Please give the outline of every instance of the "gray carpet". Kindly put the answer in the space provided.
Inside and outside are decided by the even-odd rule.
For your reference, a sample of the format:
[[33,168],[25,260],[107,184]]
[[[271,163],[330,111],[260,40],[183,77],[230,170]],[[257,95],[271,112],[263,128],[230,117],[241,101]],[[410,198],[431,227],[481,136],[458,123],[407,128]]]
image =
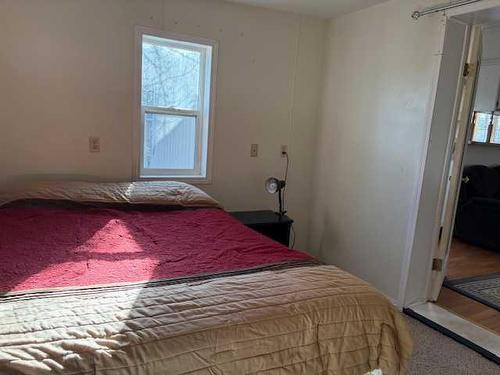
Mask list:
[[409,371],[409,375],[500,375],[500,366],[486,359],[476,352],[421,323],[411,318],[407,318],[415,343],[415,348]]

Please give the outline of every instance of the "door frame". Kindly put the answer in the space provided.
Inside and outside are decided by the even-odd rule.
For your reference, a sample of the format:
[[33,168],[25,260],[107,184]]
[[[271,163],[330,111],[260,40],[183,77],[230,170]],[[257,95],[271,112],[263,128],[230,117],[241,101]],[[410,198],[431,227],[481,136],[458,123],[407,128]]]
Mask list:
[[[467,24],[443,15],[441,23],[442,27],[440,41],[437,47],[433,85],[427,116],[426,141],[422,153],[417,188],[411,214],[412,227],[408,234],[407,249],[404,260],[399,299],[399,308],[427,302],[435,244],[439,238],[440,216],[440,210],[443,199],[442,190],[446,185],[447,169],[446,156],[450,150],[451,130],[457,108],[457,99],[461,93],[461,87],[462,69],[467,57],[469,34],[470,30]],[[449,49],[452,38],[462,38],[460,52],[453,46],[453,57]]]
[[454,226],[463,170],[463,162],[467,146],[468,136],[473,114],[474,101],[476,90],[476,85],[479,71],[482,33],[482,27],[478,25],[470,26],[470,32],[466,62],[463,78],[455,112],[450,131],[450,142],[444,174],[446,178],[445,183],[440,192],[440,210],[438,210],[436,219],[439,233],[438,239],[435,245],[431,273],[431,278],[428,290],[428,299],[435,302],[438,298],[446,275],[447,267],[453,236]]
[[[422,153],[415,191],[413,193],[414,198],[410,215],[410,221],[404,253],[398,300],[398,307],[403,308],[428,303],[432,274],[432,263],[434,256],[435,245],[439,236],[440,221],[435,221],[436,216],[440,218],[442,206],[439,205],[438,193],[446,186],[442,181],[447,179],[448,164],[444,163],[444,157],[436,164],[432,164],[428,156],[437,146],[432,137],[433,114],[438,105],[437,100],[439,92],[439,79],[443,69],[442,63],[444,59],[443,54],[447,24],[452,19],[465,25],[473,26],[474,22],[474,12],[486,12],[490,9],[500,7],[500,0],[485,0],[480,2],[445,12],[441,15],[441,31],[435,53],[433,86],[426,114],[426,139]],[[433,169],[431,186],[434,192],[434,196],[426,196],[429,166]],[[468,47],[464,49],[462,58],[466,57],[469,51]],[[441,142],[440,149],[442,153],[447,146]],[[452,123],[450,121],[448,130],[451,130]]]

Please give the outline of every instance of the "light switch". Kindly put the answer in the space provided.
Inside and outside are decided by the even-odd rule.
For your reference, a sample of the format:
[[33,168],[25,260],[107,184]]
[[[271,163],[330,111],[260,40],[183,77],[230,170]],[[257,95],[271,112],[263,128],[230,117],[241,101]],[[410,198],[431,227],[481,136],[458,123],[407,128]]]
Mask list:
[[100,152],[101,148],[100,142],[100,138],[95,136],[91,136],[90,138],[89,136],[89,152],[93,153],[97,153]]

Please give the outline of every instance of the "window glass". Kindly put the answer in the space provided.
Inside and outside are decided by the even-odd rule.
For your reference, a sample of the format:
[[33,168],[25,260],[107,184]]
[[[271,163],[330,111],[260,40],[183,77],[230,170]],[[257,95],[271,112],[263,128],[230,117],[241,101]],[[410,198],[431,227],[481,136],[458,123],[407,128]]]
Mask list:
[[474,142],[479,142],[483,143],[488,141],[488,133],[491,120],[491,114],[488,113],[476,112],[474,116],[474,126],[472,140]]
[[196,128],[196,118],[192,116],[182,116],[153,113],[145,113],[144,167],[150,169],[195,169]]
[[493,117],[493,125],[492,132],[491,136],[490,143],[499,144],[500,144],[500,115],[496,115],[494,116]]
[[201,52],[197,51],[172,47],[147,42],[143,42],[142,57],[142,105],[147,106],[153,106],[169,108],[192,109],[197,109],[199,106]]

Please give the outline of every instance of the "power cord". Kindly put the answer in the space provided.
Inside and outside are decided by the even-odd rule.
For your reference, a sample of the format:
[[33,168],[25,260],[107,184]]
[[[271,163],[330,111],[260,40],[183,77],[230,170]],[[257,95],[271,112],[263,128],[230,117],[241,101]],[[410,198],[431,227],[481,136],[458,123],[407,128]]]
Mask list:
[[[285,186],[283,190],[283,205],[285,213],[286,211],[286,207],[287,207],[285,198],[287,186],[288,186],[287,182],[288,178],[288,174],[290,163],[290,159],[288,154],[289,153],[285,151],[281,153],[286,157],[286,166],[284,176]],[[292,240],[290,248],[294,249],[296,238],[296,233],[293,224],[291,226]]]
[[284,176],[285,186],[283,189],[282,195],[283,203],[283,210],[286,214],[287,210],[286,200],[285,198],[287,187],[288,173],[289,169],[290,161],[289,157],[288,152],[285,151],[281,153],[286,157],[286,166]]
[[295,228],[294,230],[294,226],[292,223],[291,227],[291,231],[293,235],[292,240],[292,242],[290,248],[293,249],[295,245],[296,235]]

